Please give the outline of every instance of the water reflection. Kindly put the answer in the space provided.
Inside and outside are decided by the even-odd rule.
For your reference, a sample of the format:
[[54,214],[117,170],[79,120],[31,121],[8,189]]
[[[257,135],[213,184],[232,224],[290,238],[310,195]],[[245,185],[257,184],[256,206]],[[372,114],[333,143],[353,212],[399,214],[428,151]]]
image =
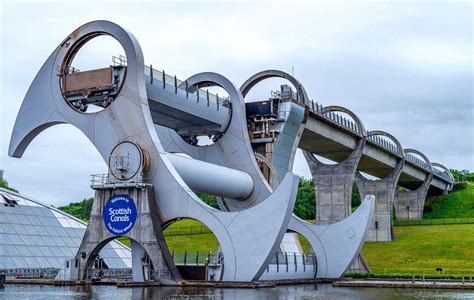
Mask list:
[[161,287],[133,288],[117,288],[113,286],[70,286],[62,287],[39,285],[6,285],[4,290],[0,290],[0,299],[43,299],[47,300],[60,299],[111,299],[115,300],[128,299],[207,299],[211,300],[218,299],[299,299],[474,299],[474,291],[446,290],[400,289],[358,288],[333,287],[329,284],[307,284],[305,285],[279,286],[272,288],[246,289],[201,288]]

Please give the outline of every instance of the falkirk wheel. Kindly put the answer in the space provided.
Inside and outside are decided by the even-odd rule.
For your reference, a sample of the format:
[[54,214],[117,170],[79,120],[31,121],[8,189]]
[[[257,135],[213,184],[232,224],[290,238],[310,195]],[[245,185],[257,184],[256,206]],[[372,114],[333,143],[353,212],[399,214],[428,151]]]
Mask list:
[[[208,280],[233,281],[315,278],[339,278],[358,256],[373,213],[374,197],[369,195],[352,215],[338,222],[327,225],[316,225],[300,219],[293,214],[299,179],[290,170],[304,121],[304,107],[297,101],[282,101],[275,111],[281,118],[284,144],[275,146],[275,152],[282,156],[282,163],[276,164],[255,152],[249,134],[246,107],[243,94],[248,92],[249,85],[243,91],[221,74],[207,72],[196,74],[183,81],[145,65],[141,48],[135,37],[122,27],[107,21],[93,21],[76,29],[61,42],[42,66],[26,94],[12,133],[9,155],[20,158],[32,140],[45,129],[57,124],[71,124],[80,130],[94,145],[108,166],[108,174],[95,178],[92,185],[95,195],[90,221],[76,256],[72,257],[64,276],[73,279],[89,279],[98,253],[109,241],[123,236],[131,239],[133,281],[179,282],[183,277],[174,261],[163,236],[163,229],[179,219],[192,219],[201,222],[214,233],[219,243],[218,255],[209,263]],[[121,44],[126,55],[119,64],[105,68],[81,72],[73,68],[72,61],[83,45],[101,34],[111,36]],[[312,256],[280,255],[283,241],[287,233],[299,233],[310,242]],[[218,196],[221,209],[212,208],[196,196],[197,192]],[[222,87],[230,96],[225,99],[200,89],[207,86]],[[200,136],[211,137],[213,144],[198,145]],[[265,166],[279,179],[271,182],[264,172]],[[276,71],[266,77],[281,77],[297,83],[292,76],[285,77]],[[147,258],[148,273],[143,273],[143,257]],[[282,272],[282,260],[287,266]]]

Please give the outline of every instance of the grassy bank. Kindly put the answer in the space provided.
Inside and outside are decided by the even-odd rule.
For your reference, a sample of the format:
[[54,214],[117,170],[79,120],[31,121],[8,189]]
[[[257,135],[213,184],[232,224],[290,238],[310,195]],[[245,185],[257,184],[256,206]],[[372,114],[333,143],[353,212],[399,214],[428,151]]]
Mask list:
[[451,192],[447,195],[443,196],[439,196],[426,200],[425,207],[424,219],[434,219],[457,218],[474,218],[474,183],[466,182],[457,184],[458,189]]
[[[193,252],[206,253],[210,251],[213,252],[217,250],[219,244],[213,233],[205,226],[198,222],[191,220],[182,220],[167,227],[164,231],[164,236],[170,251],[175,251],[180,253],[184,253],[184,251]],[[119,240],[129,247],[131,241],[127,238],[120,238]]]
[[390,276],[406,276],[410,277],[413,271],[419,276],[424,273],[428,276],[432,277],[441,276],[440,272],[436,272],[436,268],[443,268],[445,275],[449,274],[461,276],[464,271],[468,277],[471,272],[474,277],[474,224],[457,224],[452,225],[412,226],[395,226],[395,232],[396,240],[393,242],[366,242],[362,251],[375,276],[383,276],[386,274]]
[[[474,224],[456,224],[452,225],[410,226],[395,226],[396,241],[392,242],[365,242],[362,252],[372,270],[374,277],[404,277],[411,278],[413,271],[417,277],[425,276],[434,278],[439,277],[461,277],[464,272],[467,279],[471,274],[474,278]],[[190,253],[201,253],[214,252],[218,246],[217,238],[206,228],[203,229],[201,223],[190,220],[183,220],[168,227],[164,232],[165,238],[170,250],[179,253],[186,251]],[[300,238],[304,251],[310,248],[307,240]],[[444,273],[437,272],[435,268],[444,268]],[[129,240],[123,240],[125,244],[130,245]]]

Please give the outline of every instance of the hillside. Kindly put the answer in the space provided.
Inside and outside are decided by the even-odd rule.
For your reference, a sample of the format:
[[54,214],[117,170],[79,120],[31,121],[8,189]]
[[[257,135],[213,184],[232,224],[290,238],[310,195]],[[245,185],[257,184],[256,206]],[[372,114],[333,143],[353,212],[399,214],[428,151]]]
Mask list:
[[456,218],[474,218],[474,183],[470,182],[462,182],[455,185],[456,190],[454,190],[447,195],[439,196],[429,199],[425,202],[424,215],[424,219],[433,219]]
[[423,274],[431,276],[441,275],[435,269],[443,267],[445,274],[460,276],[464,271],[467,277],[470,274],[474,275],[474,224],[457,224],[455,225],[406,226],[395,226],[395,232],[396,240],[392,242],[365,242],[362,252],[375,276],[411,276],[413,270],[418,277]]

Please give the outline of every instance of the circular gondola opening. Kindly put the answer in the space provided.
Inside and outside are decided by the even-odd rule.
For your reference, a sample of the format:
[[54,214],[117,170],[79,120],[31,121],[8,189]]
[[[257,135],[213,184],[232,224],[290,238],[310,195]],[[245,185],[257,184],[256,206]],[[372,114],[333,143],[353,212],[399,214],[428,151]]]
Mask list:
[[126,75],[126,58],[124,50],[118,41],[114,38],[108,35],[101,33],[92,33],[81,38],[73,44],[68,46],[69,49],[59,70],[60,74],[60,83],[62,95],[70,107],[81,113],[95,113],[100,111],[109,106],[117,97],[123,85]]

